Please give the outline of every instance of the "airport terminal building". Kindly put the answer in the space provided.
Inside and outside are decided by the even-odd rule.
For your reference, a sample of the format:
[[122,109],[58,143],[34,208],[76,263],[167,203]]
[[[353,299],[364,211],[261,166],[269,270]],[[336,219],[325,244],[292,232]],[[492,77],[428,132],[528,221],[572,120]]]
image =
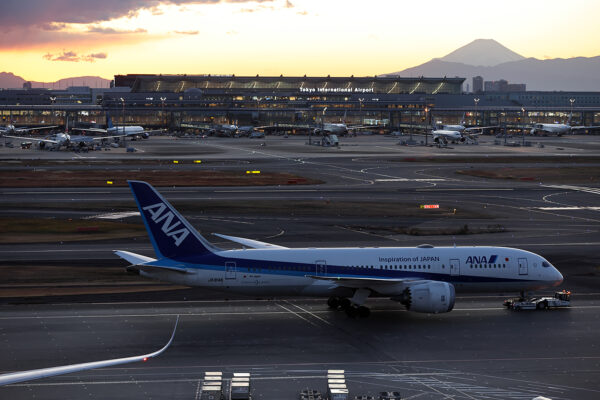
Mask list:
[[473,94],[462,92],[465,78],[380,76],[366,77],[311,77],[204,75],[127,74],[115,76],[113,87],[109,89],[71,88],[64,90],[35,89],[27,90],[0,90],[0,111],[4,124],[12,120],[15,124],[32,125],[48,123],[63,124],[68,114],[69,120],[84,124],[104,125],[108,113],[118,124],[135,124],[153,128],[168,127],[175,130],[188,123],[228,123],[240,125],[311,124],[325,122],[378,125],[391,130],[408,125],[434,122],[459,123],[462,119],[468,125],[524,124],[538,122],[566,122],[571,113],[573,124],[600,125],[600,92],[493,92]]

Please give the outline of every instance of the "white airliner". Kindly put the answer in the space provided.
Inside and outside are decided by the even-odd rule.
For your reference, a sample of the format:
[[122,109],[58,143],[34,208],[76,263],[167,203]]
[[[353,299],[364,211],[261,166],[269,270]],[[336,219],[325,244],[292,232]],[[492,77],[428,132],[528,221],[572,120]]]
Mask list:
[[548,123],[535,123],[530,132],[533,135],[541,135],[545,136],[552,135],[561,136],[565,134],[571,134],[577,131],[589,130],[592,129],[600,129],[600,126],[571,126],[570,124]]
[[8,125],[4,127],[0,127],[0,132],[4,134],[7,133],[15,134],[16,133],[25,133],[33,131],[40,130],[58,128],[58,126],[45,126],[29,128],[25,127],[20,127],[18,128],[11,124]]
[[329,297],[328,305],[333,308],[342,307],[350,316],[370,314],[364,305],[368,297],[386,297],[404,304],[410,311],[430,313],[451,312],[455,299],[455,291],[528,291],[558,285],[563,281],[562,274],[541,256],[524,250],[500,247],[433,247],[429,245],[394,248],[288,248],[254,240],[222,235],[220,237],[237,242],[249,248],[237,250],[223,250],[211,244],[148,183],[139,181],[128,181],[156,253],[157,259],[125,251],[114,252],[133,265],[127,268],[143,276],[184,285],[206,287],[257,296],[310,296]]
[[112,118],[107,114],[107,129],[95,128],[78,128],[80,127],[70,128],[73,130],[88,132],[92,132],[103,133],[123,137],[139,136],[145,139],[149,138],[149,133],[154,132],[159,132],[156,130],[147,130],[140,126],[121,126],[115,127],[112,122]]

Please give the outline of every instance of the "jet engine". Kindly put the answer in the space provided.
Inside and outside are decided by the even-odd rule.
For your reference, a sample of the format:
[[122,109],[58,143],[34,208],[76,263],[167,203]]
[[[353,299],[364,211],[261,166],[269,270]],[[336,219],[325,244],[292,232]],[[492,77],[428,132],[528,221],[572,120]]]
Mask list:
[[399,301],[406,306],[407,310],[416,312],[427,313],[444,313],[453,310],[455,299],[455,290],[453,285],[446,282],[428,282],[425,283],[413,285],[405,289]]

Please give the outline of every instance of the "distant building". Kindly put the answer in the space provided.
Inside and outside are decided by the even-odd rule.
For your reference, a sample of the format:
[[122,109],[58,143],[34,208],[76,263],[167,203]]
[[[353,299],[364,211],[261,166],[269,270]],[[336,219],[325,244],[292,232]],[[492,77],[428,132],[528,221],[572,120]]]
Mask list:
[[480,76],[475,76],[477,77],[473,77],[473,93],[477,94],[478,93],[482,93],[484,88],[484,82],[482,77]]
[[31,81],[28,81],[23,83],[23,89],[27,90],[31,90],[32,89],[32,85]]
[[526,84],[522,83],[523,84],[513,84],[509,83],[508,86],[508,91],[511,92],[525,92],[526,90]]
[[510,83],[503,79],[496,81],[484,81],[484,92],[517,92],[526,91],[526,84],[518,84]]

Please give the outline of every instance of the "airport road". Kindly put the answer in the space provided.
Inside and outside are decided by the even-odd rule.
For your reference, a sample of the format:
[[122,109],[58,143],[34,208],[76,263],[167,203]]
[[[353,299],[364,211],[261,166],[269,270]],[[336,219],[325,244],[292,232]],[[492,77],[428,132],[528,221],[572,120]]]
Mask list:
[[322,299],[201,301],[177,302],[58,304],[4,306],[0,315],[3,353],[0,363],[2,372],[139,354],[157,349],[168,340],[176,314],[181,317],[174,343],[163,355],[148,362],[79,373],[2,387],[0,397],[14,399],[110,398],[115,399],[196,399],[204,371],[223,371],[226,379],[233,372],[250,372],[253,377],[254,398],[269,400],[295,399],[300,390],[306,388],[325,390],[327,369],[344,369],[351,395],[376,394],[380,391],[400,391],[404,398],[435,399],[531,399],[538,395],[556,399],[597,399],[600,395],[598,386],[600,353],[596,334],[600,328],[598,293],[574,298],[573,307],[567,310],[512,312],[501,308],[501,297],[460,297],[451,313],[436,315],[405,312],[400,305],[383,299],[372,301],[373,313],[368,319],[349,319],[343,313],[328,310]]

